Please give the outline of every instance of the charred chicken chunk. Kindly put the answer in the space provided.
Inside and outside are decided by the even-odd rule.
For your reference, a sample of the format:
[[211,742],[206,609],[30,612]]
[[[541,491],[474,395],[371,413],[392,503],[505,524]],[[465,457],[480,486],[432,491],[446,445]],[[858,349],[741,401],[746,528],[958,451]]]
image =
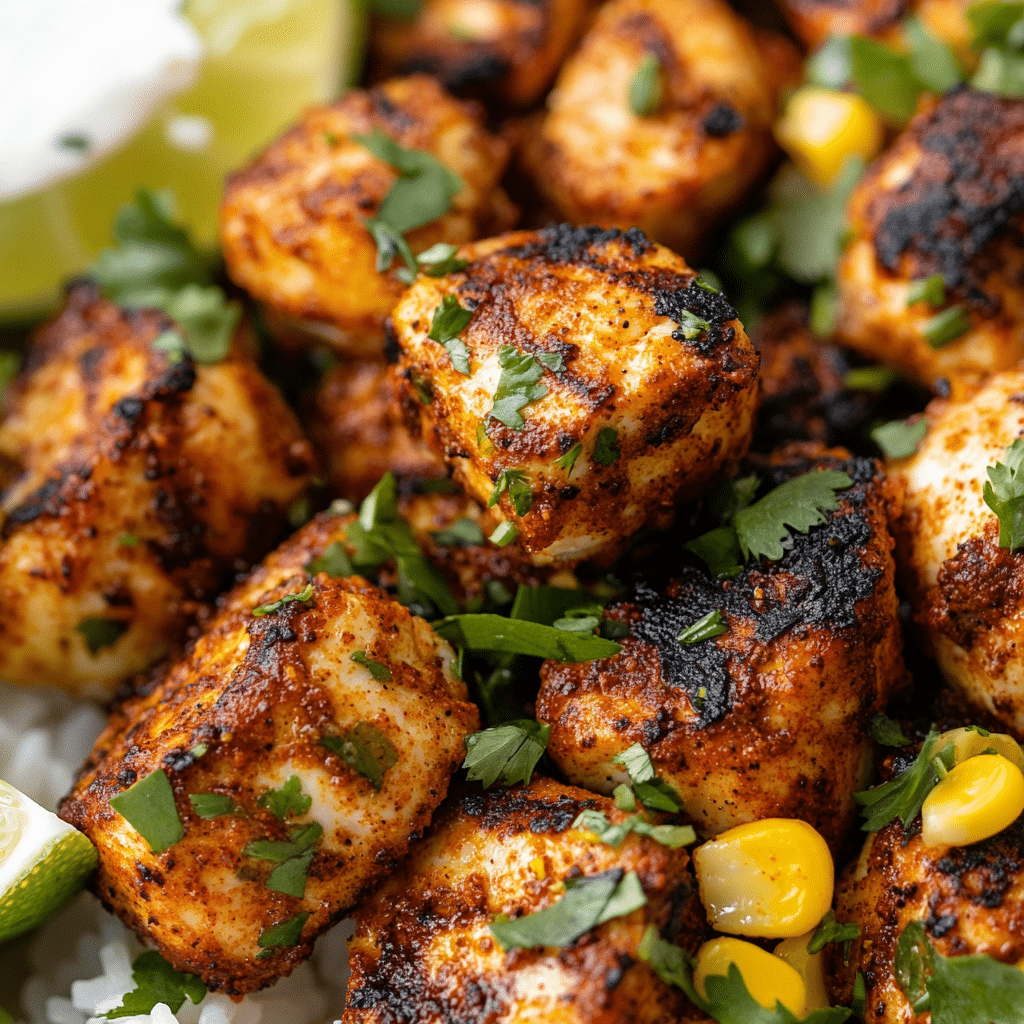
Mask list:
[[176,969],[197,975],[212,989],[236,996],[270,984],[310,956],[313,940],[352,908],[365,888],[395,868],[413,833],[427,825],[464,755],[464,737],[478,726],[477,712],[453,671],[454,653],[425,623],[360,579],[340,580],[321,572],[313,578],[286,565],[262,570],[260,592],[242,583],[245,598],[260,604],[243,606],[238,593],[185,660],[173,666],[148,696],[128,706],[100,739],[77,784],[61,806],[61,816],[90,836],[101,856],[93,891]]
[[289,409],[236,340],[234,353],[215,365],[196,365],[187,353],[174,363],[151,343],[172,324],[161,312],[123,310],[100,299],[92,285],[74,287],[64,312],[37,334],[0,431],[0,452],[25,468],[2,496],[0,677],[10,682],[56,686],[87,696],[108,696],[122,680],[157,660],[182,638],[200,602],[211,600],[239,568],[260,558],[282,524],[288,504],[304,489],[312,468],[312,453]]
[[970,382],[1014,365],[1024,356],[1024,287],[1024,249],[1021,245],[1024,204],[1024,102],[961,88],[921,111],[884,155],[874,162],[850,198],[847,210],[852,239],[842,256],[837,274],[839,293],[837,329],[841,342],[869,357],[901,368],[930,387],[938,377]]
[[428,443],[443,456],[469,495],[499,511],[504,521],[497,541],[517,537],[536,564],[613,558],[640,527],[672,521],[675,503],[695,496],[736,462],[748,446],[756,396],[757,357],[732,309],[721,295],[705,289],[683,260],[639,233],[562,225],[478,242],[459,250],[469,265],[440,279],[421,277],[406,293],[392,315],[406,406]]
[[[637,582],[625,599],[606,608],[605,615],[629,626],[622,651],[611,658],[575,665],[544,662],[536,717],[551,727],[548,753],[572,782],[606,794],[628,779],[626,769],[612,760],[637,742],[647,750],[658,775],[675,789],[699,832],[710,837],[738,824],[774,817],[804,819],[837,850],[854,818],[853,792],[862,784],[870,748],[866,727],[904,677],[884,479],[873,460],[857,458],[788,458],[768,468],[767,483],[774,486],[808,472],[839,469],[855,482],[837,493],[838,506],[806,534],[793,534],[791,547],[776,561],[751,561],[735,576],[716,579],[704,569],[686,568],[664,587]],[[718,611],[724,630],[708,639],[687,639],[683,631]]]
[[[530,786],[455,793],[439,814],[428,838],[416,846],[402,868],[357,912],[357,931],[350,943],[351,975],[343,1024],[404,1021],[486,1020],[495,1024],[527,1020],[596,1024],[664,1024],[699,1015],[680,993],[661,982],[636,953],[646,927],[651,924],[692,952],[699,945],[703,923],[687,855],[632,834],[616,849],[571,826],[583,810],[599,811],[614,823],[626,817],[607,799],[535,776]],[[500,913],[518,919],[551,906],[565,893],[565,882],[627,877],[634,872],[646,898],[645,906],[596,927],[568,947],[502,948],[489,927]]]
[[[278,318],[308,321],[310,332],[350,354],[381,357],[382,322],[403,289],[400,256],[384,271],[378,271],[379,248],[366,222],[378,217],[401,172],[359,139],[385,139],[374,147],[382,153],[389,143],[434,159],[428,168],[430,193],[453,184],[455,191],[443,213],[425,224],[402,230],[414,254],[440,243],[459,244],[511,225],[512,210],[498,185],[507,159],[507,145],[484,129],[480,105],[453,100],[432,77],[415,76],[388,82],[367,91],[352,90],[329,106],[312,108],[249,166],[230,178],[221,209],[221,242],[229,273],[236,282],[269,307]],[[415,203],[391,200],[389,217],[415,221]],[[446,178],[436,164],[457,176],[457,182]]]

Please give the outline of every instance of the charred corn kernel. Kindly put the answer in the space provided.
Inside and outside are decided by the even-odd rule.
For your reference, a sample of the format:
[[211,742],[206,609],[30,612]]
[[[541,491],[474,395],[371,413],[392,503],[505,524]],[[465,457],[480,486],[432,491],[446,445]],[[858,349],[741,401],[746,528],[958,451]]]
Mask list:
[[954,745],[954,759],[956,764],[960,764],[970,758],[986,752],[994,752],[1004,756],[1024,772],[1024,750],[1010,735],[998,733],[991,733],[976,727],[965,727],[947,731],[939,736],[934,747],[935,751],[940,751],[950,744]]
[[535,876],[539,879],[543,880],[546,876],[545,860],[543,856],[539,856],[530,862],[530,866]]
[[711,975],[727,976],[730,964],[735,964],[750,995],[766,1009],[774,1010],[777,1003],[781,1003],[797,1017],[803,1017],[807,1011],[807,999],[804,981],[798,971],[778,957],[749,942],[731,938],[716,938],[703,944],[698,951],[693,980],[698,992],[707,999],[706,980]]
[[962,846],[978,842],[999,833],[1017,819],[1024,810],[1024,775],[1014,763],[1002,755],[980,754],[955,766],[928,794],[922,807],[922,841],[929,846],[951,845]]
[[827,844],[811,825],[797,819],[766,819],[734,827],[698,848],[692,855],[701,899],[713,928],[731,934],[777,938],[795,937],[815,927],[832,905],[834,866]]
[[848,155],[858,154],[869,160],[881,150],[884,140],[884,128],[880,118],[863,98],[853,94],[812,86],[805,86],[795,91],[787,103],[784,114],[775,127],[775,134],[780,145],[812,180],[826,186],[834,180]]
[[823,953],[809,954],[807,947],[814,933],[813,929],[798,937],[785,939],[775,946],[773,953],[792,967],[800,974],[805,986],[807,1010],[824,1009],[829,1008],[830,1004],[825,985],[823,959]]

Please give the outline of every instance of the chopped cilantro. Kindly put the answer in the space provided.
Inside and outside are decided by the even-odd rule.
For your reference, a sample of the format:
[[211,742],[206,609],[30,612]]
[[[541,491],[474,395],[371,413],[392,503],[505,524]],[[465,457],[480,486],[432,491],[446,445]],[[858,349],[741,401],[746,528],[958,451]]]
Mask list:
[[938,348],[960,337],[971,329],[971,321],[969,313],[962,306],[951,306],[928,319],[922,326],[921,330],[924,337],[933,348]]
[[174,364],[181,362],[188,349],[185,340],[179,330],[169,329],[161,332],[154,340],[151,345],[152,348],[165,353],[169,363]]
[[199,1004],[206,995],[206,988],[201,979],[185,972],[178,972],[155,951],[147,949],[134,960],[132,967],[132,977],[136,987],[124,995],[119,1006],[99,1015],[108,1019],[114,1019],[148,1014],[159,1004],[165,1004],[172,1013],[177,1013],[187,997],[193,1004]]
[[678,329],[673,332],[673,336],[681,335],[686,340],[696,340],[711,330],[711,325],[706,321],[688,310],[681,310]]
[[506,547],[515,541],[519,535],[519,530],[515,523],[508,521],[502,521],[488,537],[488,541],[498,547]]
[[517,515],[524,516],[530,511],[533,499],[532,489],[525,473],[521,470],[503,469],[498,475],[486,506],[490,508],[497,504],[503,492],[507,490],[510,501]]
[[285,595],[276,601],[254,607],[252,611],[253,616],[260,617],[275,613],[288,604],[298,602],[307,604],[312,601],[314,588],[312,583],[308,583],[301,591]]
[[724,634],[728,631],[728,625],[723,619],[722,611],[716,608],[683,630],[677,638],[678,642],[684,644],[694,644]]
[[899,724],[883,714],[877,714],[869,721],[868,732],[872,739],[879,744],[892,747],[901,747],[911,743],[910,738],[905,735]]
[[555,620],[552,624],[555,628],[575,632],[590,633],[601,623],[602,606],[591,604],[568,609],[564,616]]
[[312,849],[323,837],[323,827],[317,823],[312,823],[294,830],[290,834],[288,840],[258,840],[248,843],[241,851],[243,856],[270,861],[277,864],[281,864]]
[[257,941],[258,946],[263,947],[268,956],[271,949],[296,946],[299,942],[303,926],[309,916],[309,912],[302,912],[287,920],[264,930],[260,935]]
[[537,352],[536,359],[543,365],[554,372],[559,373],[564,371],[565,367],[564,360],[560,354],[552,352]]
[[849,943],[860,936],[860,926],[855,923],[841,923],[836,920],[834,912],[829,910],[816,929],[807,944],[807,952],[812,955],[820,952],[830,943]]
[[90,654],[94,655],[101,649],[114,646],[129,627],[128,623],[118,620],[101,617],[88,617],[79,621],[75,628],[82,636]]
[[499,781],[505,785],[513,785],[518,782],[529,784],[533,772],[546,748],[551,727],[526,719],[519,719],[469,735],[465,739],[467,754],[463,764],[469,781],[481,781],[485,789]]
[[468,265],[468,260],[455,257],[459,246],[444,243],[437,243],[428,249],[418,254],[416,258],[421,270],[429,276],[437,278],[462,270]]
[[188,349],[194,359],[201,364],[213,364],[221,361],[228,355],[233,334],[241,315],[241,308],[238,303],[228,302],[220,288],[189,284],[162,300],[151,303],[160,308],[176,321],[184,331]]
[[275,868],[268,877],[265,883],[266,889],[299,898],[304,897],[309,868],[316,854],[316,850],[310,849],[304,853],[286,860]]
[[553,625],[555,621],[566,617],[571,610],[586,607],[593,603],[593,598],[590,593],[584,590],[542,585],[532,586],[521,583],[516,592],[515,599],[510,614],[511,618],[549,625]]
[[503,949],[530,948],[540,946],[565,947],[601,923],[630,913],[646,905],[647,900],[637,874],[617,868],[595,875],[565,879],[565,893],[557,903],[540,911],[514,919],[500,913],[491,925],[491,931]]
[[259,806],[269,811],[276,818],[281,821],[285,820],[288,815],[305,815],[309,810],[312,803],[312,796],[302,794],[301,781],[298,776],[291,775],[281,788],[276,790],[272,789],[260,796],[257,801]]
[[995,466],[987,468],[988,481],[984,485],[983,496],[984,502],[998,518],[1000,527],[999,546],[1003,548],[1016,549],[1024,545],[1024,456],[1024,439],[1017,438],[1005,450],[1002,461],[998,461]]
[[527,655],[569,663],[612,657],[623,649],[619,644],[588,633],[574,633],[543,624],[488,613],[453,615],[434,624],[435,631],[454,645],[468,650]]
[[657,55],[652,52],[646,52],[642,58],[630,82],[628,93],[628,102],[630,110],[638,117],[646,117],[654,113],[660,104],[662,90],[661,75],[661,65]]
[[463,517],[453,522],[448,528],[431,533],[434,542],[441,546],[448,547],[468,547],[482,545],[485,541],[484,535],[478,524],[469,518]]
[[731,524],[712,529],[686,544],[685,548],[704,561],[711,575],[718,577],[736,576],[742,569],[742,556],[735,530]]
[[460,304],[456,295],[444,294],[441,305],[435,308],[432,318],[428,337],[442,345],[449,354],[453,367],[459,372],[468,376],[470,372],[470,362],[469,351],[466,345],[458,336],[473,317],[473,310],[464,308]]
[[207,819],[223,816],[244,814],[244,808],[229,795],[214,793],[198,793],[188,795],[193,809],[200,818]]
[[630,777],[635,798],[646,808],[650,810],[677,813],[682,809],[682,800],[669,784],[660,779],[657,775],[649,755],[641,744],[636,743],[611,759],[612,763],[623,765]]
[[109,805],[141,835],[155,855],[161,853],[172,847],[184,837],[184,829],[177,811],[173,791],[166,772],[161,768],[140,779],[127,789],[109,800]]
[[617,848],[631,832],[648,837],[664,846],[674,849],[680,848],[696,842],[696,834],[692,826],[655,825],[640,815],[634,814],[617,824],[612,825],[604,814],[598,811],[584,810],[573,823],[571,827],[592,832],[597,840]]
[[382,663],[371,659],[364,651],[355,651],[350,656],[352,661],[368,669],[371,675],[375,680],[382,681],[392,681],[392,676],[390,669]]
[[902,420],[894,420],[871,429],[871,437],[887,459],[896,459],[908,457],[916,452],[917,447],[927,434],[929,422],[923,417],[913,422]]
[[547,386],[539,382],[545,369],[532,355],[521,353],[514,345],[502,345],[499,351],[499,366],[501,370],[489,415],[512,429],[521,430],[526,424],[520,412],[526,405],[543,397],[549,392]]
[[360,722],[336,736],[324,736],[320,742],[339,757],[350,767],[369,781],[376,792],[381,790],[386,772],[398,762],[398,753],[389,739],[381,730],[366,722]]
[[571,474],[577,460],[583,449],[582,443],[578,442],[569,449],[553,462],[553,465],[566,471],[568,479]]
[[323,552],[305,565],[305,571],[312,576],[323,572],[332,578],[343,578],[353,575],[354,570],[343,544],[339,541],[334,541],[325,548]]
[[417,261],[403,235],[388,224],[378,219],[366,218],[363,223],[373,238],[377,251],[375,267],[378,273],[384,273],[390,270],[396,257],[401,257],[405,265],[395,273],[405,283],[412,283],[418,268]]
[[593,460],[599,464],[606,467],[610,466],[620,457],[620,450],[615,447],[618,436],[616,428],[606,427],[599,431],[593,451]]
[[933,307],[937,308],[943,305],[945,301],[945,293],[944,276],[940,273],[925,279],[914,281],[908,291],[907,298],[908,307],[922,301]]

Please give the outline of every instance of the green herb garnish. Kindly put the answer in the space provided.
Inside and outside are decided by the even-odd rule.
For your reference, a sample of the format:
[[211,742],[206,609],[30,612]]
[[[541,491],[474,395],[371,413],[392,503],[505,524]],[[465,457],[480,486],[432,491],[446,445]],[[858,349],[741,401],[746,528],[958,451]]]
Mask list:
[[984,485],[983,500],[998,518],[1000,527],[999,546],[1003,548],[1016,549],[1024,545],[1024,465],[1024,440],[1017,438],[1005,450],[1002,461],[998,461],[995,466],[987,468],[988,481]]
[[418,254],[416,258],[420,269],[429,276],[437,278],[462,270],[468,265],[468,260],[455,257],[458,246],[445,243],[437,243],[428,249]]
[[721,609],[716,609],[705,615],[681,632],[677,638],[678,642],[682,644],[694,644],[724,634],[728,631],[728,624],[724,621]]
[[830,943],[849,943],[860,936],[860,926],[855,923],[841,923],[836,920],[834,912],[829,910],[816,929],[807,944],[807,952],[812,955],[820,952]]
[[323,838],[323,827],[317,823],[312,823],[291,832],[288,840],[258,840],[248,843],[241,851],[243,856],[270,861],[277,864],[281,864],[310,850]]
[[366,722],[360,722],[337,736],[326,736],[321,739],[322,744],[338,756],[350,767],[369,781],[377,793],[381,790],[385,774],[399,760],[397,751],[389,739],[381,730]]
[[921,330],[924,337],[933,348],[938,348],[960,337],[971,328],[971,320],[967,310],[960,306],[952,306],[929,318],[922,326]]
[[449,354],[453,367],[459,372],[465,375],[470,375],[469,351],[466,345],[458,336],[472,318],[473,310],[462,307],[454,294],[447,294],[443,296],[441,305],[435,308],[432,318],[428,337],[442,345]]
[[696,340],[711,330],[711,325],[706,321],[688,310],[683,309],[680,314],[679,325],[673,335],[680,335],[686,340]]
[[547,625],[491,614],[484,613],[449,616],[434,625],[435,631],[454,645],[470,651],[484,651],[526,655],[568,663],[586,661],[613,656],[621,651],[621,645],[591,634],[570,632]]
[[519,782],[528,785],[537,763],[545,751],[550,733],[550,727],[528,719],[519,719],[467,736],[465,740],[467,754],[463,764],[469,781],[480,781],[486,789],[499,780],[505,785],[513,785]]
[[893,747],[903,747],[910,743],[911,739],[905,735],[899,724],[884,714],[877,714],[870,720],[868,727],[868,731],[871,738],[881,745]]
[[312,803],[312,797],[302,793],[301,782],[298,776],[291,775],[280,789],[273,789],[261,795],[258,799],[259,806],[267,810],[276,818],[281,821],[285,820],[289,815],[305,815],[309,810]]
[[[624,751],[612,758],[612,762],[624,766],[630,777],[635,798],[647,809],[669,813],[678,813],[682,808],[682,800],[672,787],[657,776],[650,756],[641,744],[635,743]],[[625,794],[619,794],[615,803],[629,804]],[[620,809],[633,810],[628,806],[620,806]]]
[[661,77],[661,65],[656,53],[646,52],[630,82],[628,93],[628,102],[630,110],[638,117],[647,117],[656,111],[660,103],[662,90]]
[[436,544],[446,547],[469,547],[482,545],[485,541],[484,535],[478,524],[469,518],[463,517],[453,522],[448,528],[431,533],[432,538]]
[[132,977],[136,987],[124,995],[119,1006],[99,1015],[108,1019],[114,1019],[148,1014],[160,1003],[165,1004],[173,1014],[178,1011],[187,997],[193,1004],[199,1004],[206,995],[206,987],[201,979],[190,974],[176,971],[156,951],[146,950],[136,958],[132,966]]
[[234,816],[244,813],[244,808],[228,795],[213,793],[197,793],[188,795],[194,812],[201,818],[206,819],[229,815]]
[[292,594],[288,594],[273,602],[257,606],[252,609],[253,616],[260,617],[275,613],[288,604],[296,602],[309,604],[312,600],[313,592],[313,584],[309,583],[300,591]]
[[620,450],[615,446],[618,436],[616,428],[606,427],[599,431],[593,451],[593,460],[599,464],[606,467],[610,466],[620,457]]
[[79,621],[75,628],[82,636],[90,654],[94,655],[103,648],[113,647],[129,627],[128,623],[118,620],[101,617],[88,617]]
[[487,503],[487,507],[491,508],[498,503],[503,492],[508,491],[510,501],[517,515],[524,516],[531,510],[533,498],[532,489],[525,473],[520,470],[504,469],[499,473]]
[[907,307],[922,301],[935,308],[942,306],[945,301],[945,293],[944,276],[940,273],[925,279],[914,281],[909,288],[907,296]]
[[392,681],[392,674],[389,668],[382,663],[371,659],[364,651],[355,651],[350,656],[351,660],[368,669],[371,675],[375,680],[382,681]]
[[514,345],[502,345],[499,350],[499,364],[501,371],[489,415],[512,429],[522,430],[526,423],[519,411],[526,405],[543,397],[549,392],[547,386],[539,382],[545,369],[532,355],[521,353]]
[[263,931],[257,941],[257,945],[264,948],[265,952],[259,956],[270,955],[270,951],[274,948],[295,947],[300,939],[303,926],[310,915],[306,912],[302,912],[289,919]]
[[153,853],[158,854],[170,848],[184,837],[184,829],[176,808],[173,791],[166,772],[161,768],[138,780],[126,790],[110,799],[108,804],[136,830],[145,840]]
[[344,546],[340,541],[334,541],[325,548],[323,552],[305,565],[305,571],[313,577],[322,572],[326,573],[330,578],[344,578],[353,575],[354,570]]
[[928,420],[922,418],[914,422],[895,420],[881,425],[871,430],[871,437],[887,459],[897,459],[907,457],[915,453],[918,446],[927,434],[928,428]]
[[599,811],[585,810],[573,822],[572,827],[592,832],[599,841],[616,848],[620,845],[631,832],[648,837],[662,845],[674,849],[680,848],[696,842],[696,834],[692,826],[655,825],[640,815],[634,814],[617,824],[611,824],[605,815]]
[[553,465],[566,471],[568,479],[571,474],[577,460],[583,449],[582,443],[578,442],[569,449],[553,462]]
[[549,585],[530,586],[522,583],[517,589],[510,615],[512,619],[524,620],[550,626],[573,610],[593,605],[593,596],[585,590],[556,587]]
[[507,521],[502,521],[488,537],[488,541],[498,547],[505,547],[513,543],[519,537],[519,529],[513,522]]

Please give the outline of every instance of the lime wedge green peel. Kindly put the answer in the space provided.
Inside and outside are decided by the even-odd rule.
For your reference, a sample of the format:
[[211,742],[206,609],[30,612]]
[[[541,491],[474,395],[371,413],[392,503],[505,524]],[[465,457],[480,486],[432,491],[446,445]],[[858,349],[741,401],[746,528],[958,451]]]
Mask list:
[[0,781],[0,944],[37,926],[53,914],[80,890],[98,862],[96,850],[86,836],[6,783]]

